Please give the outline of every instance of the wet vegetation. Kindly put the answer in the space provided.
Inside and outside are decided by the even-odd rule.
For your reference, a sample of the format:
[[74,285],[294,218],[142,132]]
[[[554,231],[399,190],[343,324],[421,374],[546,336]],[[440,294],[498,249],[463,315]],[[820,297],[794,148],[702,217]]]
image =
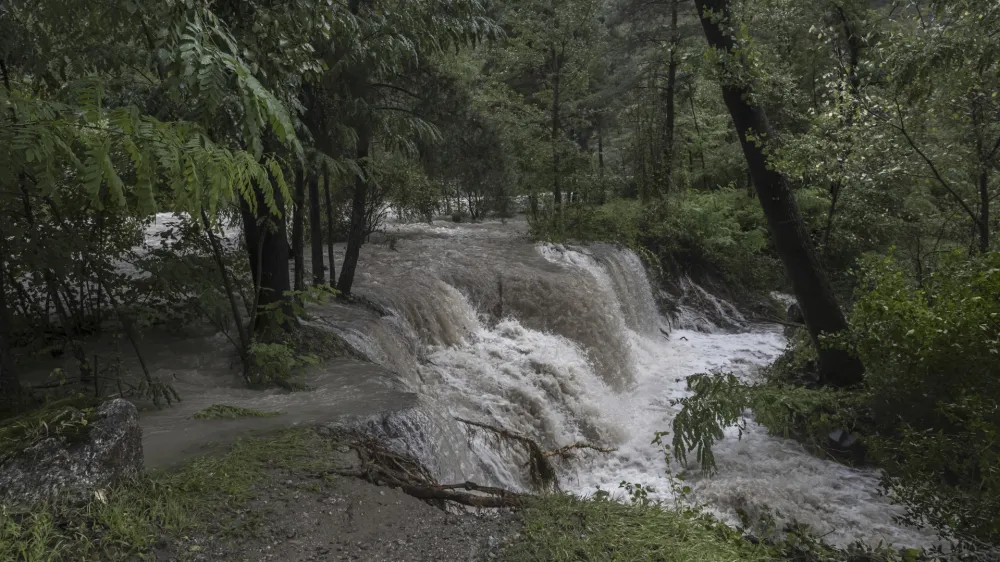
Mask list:
[[[310,312],[333,299],[364,305],[356,283],[365,267],[362,247],[385,230],[386,219],[463,222],[526,216],[535,240],[611,242],[633,249],[661,281],[683,274],[712,282],[745,303],[769,302],[772,290],[793,294],[801,313],[785,320],[792,332],[788,352],[756,382],[720,372],[693,376],[672,429],[673,457],[713,466],[712,446],[748,409],[771,433],[800,440],[818,455],[882,469],[884,490],[906,509],[904,520],[936,529],[963,546],[982,548],[1000,543],[1000,274],[993,206],[1000,189],[1000,7],[992,0],[651,0],[346,0],[103,0],[5,0],[0,7],[0,459],[47,435],[82,439],[96,400],[120,396],[166,408],[183,397],[145,361],[144,334],[206,326],[223,337],[246,386],[300,389],[295,376],[323,360],[361,354],[314,323]],[[179,533],[238,503],[268,463],[314,463],[313,436],[300,432],[240,446],[222,458],[205,458],[78,506],[43,506],[29,513],[1,512],[0,558],[15,560],[122,558],[149,552],[162,532]],[[759,548],[693,511],[554,497],[526,509],[524,542],[510,551],[511,560],[718,560],[800,556],[783,538]],[[275,414],[216,404],[195,417],[235,419]],[[810,556],[850,556],[810,542]]]

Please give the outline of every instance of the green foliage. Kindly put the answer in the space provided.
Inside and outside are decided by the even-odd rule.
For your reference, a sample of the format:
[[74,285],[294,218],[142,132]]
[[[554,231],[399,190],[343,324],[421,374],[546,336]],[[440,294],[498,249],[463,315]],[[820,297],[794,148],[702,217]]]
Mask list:
[[917,286],[891,257],[867,259],[861,283],[864,291],[852,314],[850,336],[840,343],[854,346],[867,367],[866,386],[871,394],[872,436],[869,440],[873,455],[886,470],[886,483],[897,497],[911,508],[907,517],[951,529],[959,535],[993,541],[1000,537],[1000,443],[997,439],[1000,423],[995,404],[1000,400],[1000,384],[995,375],[1000,365],[1000,253],[969,259],[955,254]]
[[628,506],[605,498],[581,499],[562,495],[542,496],[527,507],[523,514],[525,525],[521,537],[504,554],[504,559],[514,562],[542,560],[561,561],[599,560],[606,561],[729,561],[733,560],[754,561],[773,560],[766,547],[752,545],[741,538],[739,534],[714,521],[706,515],[684,510],[674,510],[642,502]]
[[682,270],[707,272],[719,276],[732,286],[753,290],[770,289],[781,282],[774,272],[779,271],[776,259],[772,257],[763,215],[758,203],[739,190],[724,189],[713,192],[695,192],[669,197],[655,205],[645,205],[637,201],[616,199],[599,206],[575,206],[567,209],[562,226],[545,219],[531,221],[532,233],[536,238],[558,241],[573,239],[584,241],[606,241],[624,245],[644,254],[655,256],[653,263],[679,266]]
[[251,374],[251,382],[260,385],[267,385],[274,384],[284,386],[289,386],[293,377],[306,367],[318,363],[318,359],[311,355],[302,355],[297,352],[294,346],[286,343],[265,343],[255,342],[250,346]]
[[204,419],[208,420],[215,419],[234,419],[252,417],[270,417],[280,415],[280,412],[265,412],[247,408],[222,404],[214,404],[198,412],[193,416],[197,419]]

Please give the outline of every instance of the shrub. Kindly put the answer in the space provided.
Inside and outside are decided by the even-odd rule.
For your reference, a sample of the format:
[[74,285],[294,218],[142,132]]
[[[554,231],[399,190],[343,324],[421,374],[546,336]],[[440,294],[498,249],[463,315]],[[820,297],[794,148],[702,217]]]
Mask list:
[[568,239],[617,243],[655,256],[656,261],[666,264],[674,263],[685,269],[697,268],[720,277],[733,286],[759,290],[781,284],[782,269],[770,252],[766,223],[758,202],[747,197],[745,191],[730,189],[708,192],[694,191],[676,195],[654,204],[646,204],[633,200],[619,199],[597,206],[577,206],[567,210],[561,226],[547,217],[532,222],[532,233],[535,238],[557,241]]
[[885,483],[909,508],[909,519],[923,520],[962,536],[991,540],[1000,539],[1000,400],[1000,260],[1000,253],[972,259],[954,254],[918,286],[892,258],[865,259],[860,286],[865,292],[854,307],[850,335],[839,343],[855,347],[866,366],[874,427],[869,442],[876,460],[885,468]]
[[996,375],[1000,370],[1000,253],[972,259],[954,255],[918,286],[892,258],[865,258],[858,284],[862,293],[855,306],[848,333],[823,344],[854,347],[867,368],[863,388],[847,391],[805,387],[802,374],[814,352],[794,341],[789,352],[770,369],[770,382],[751,386],[730,375],[696,375],[687,380],[693,395],[677,402],[683,407],[674,421],[674,454],[681,458],[692,450],[706,469],[714,466],[711,447],[725,428],[741,423],[744,408],[753,409],[756,420],[774,433],[798,439],[817,448],[824,448],[829,431],[842,427],[862,439],[870,460],[883,468],[883,487],[906,508],[905,522],[931,525],[963,541],[1000,541],[1000,380]]

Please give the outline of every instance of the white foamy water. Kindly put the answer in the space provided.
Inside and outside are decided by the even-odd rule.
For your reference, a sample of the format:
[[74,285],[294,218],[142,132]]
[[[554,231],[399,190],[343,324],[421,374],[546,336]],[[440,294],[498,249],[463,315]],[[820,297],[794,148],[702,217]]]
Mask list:
[[[521,306],[514,302],[523,295],[506,293],[503,319],[490,318],[483,303],[482,271],[470,280],[461,259],[505,250],[488,246],[489,230],[478,227],[467,237],[463,227],[448,226],[446,239],[437,227],[426,227],[434,249],[455,246],[446,263],[433,260],[419,244],[421,227],[412,225],[402,229],[415,244],[408,249],[428,265],[420,275],[409,271],[410,282],[426,273],[450,285],[436,295],[436,311],[455,315],[457,324],[466,327],[478,314],[477,326],[445,344],[439,334],[445,321],[438,316],[428,334],[413,330],[425,343],[421,360],[414,359],[412,386],[425,402],[451,416],[495,425],[530,436],[549,450],[581,441],[618,449],[610,455],[587,453],[559,465],[562,489],[586,496],[599,489],[620,495],[619,482],[626,481],[652,487],[655,499],[672,500],[663,449],[650,443],[657,431],[669,431],[678,408],[670,402],[687,395],[686,377],[708,371],[731,371],[746,377],[779,355],[786,344],[780,330],[756,326],[741,333],[723,333],[707,316],[727,318],[730,325],[747,325],[736,309],[686,279],[679,285],[686,288],[673,318],[660,318],[641,260],[629,251],[602,245],[578,248],[541,244],[526,252],[521,241],[516,265],[497,254],[493,266],[531,280],[528,287],[564,283],[565,301],[547,308],[541,301]],[[671,468],[686,471],[684,484],[692,488],[692,498],[728,523],[737,523],[736,509],[752,512],[763,505],[777,512],[779,520],[804,522],[831,543],[843,545],[860,539],[874,545],[882,542],[910,547],[931,545],[933,534],[893,523],[901,510],[879,494],[876,473],[851,468],[813,456],[795,442],[772,436],[751,421],[741,440],[735,427],[714,448],[719,473],[706,477],[694,463]],[[478,431],[468,431],[478,465],[498,483],[514,489],[527,489],[523,453],[501,446]],[[393,283],[397,322],[415,315],[422,297],[408,301],[399,294],[403,287]],[[602,363],[595,361],[594,349],[608,333],[616,336]],[[594,321],[600,315],[601,332],[591,333],[574,324]],[[376,295],[386,289],[383,276],[372,274],[380,280]],[[582,306],[582,300],[613,306]],[[663,334],[670,324],[682,328]],[[609,357],[619,368],[608,368]]]
[[[785,345],[780,330],[748,325],[735,308],[687,279],[679,280],[670,318],[661,316],[642,262],[632,252],[602,244],[579,247],[533,243],[526,238],[524,222],[457,225],[452,223],[397,225],[388,232],[397,238],[395,245],[365,245],[354,292],[377,305],[374,309],[336,304],[323,311],[321,319],[374,361],[395,372],[436,421],[433,429],[410,428],[414,449],[443,480],[473,479],[517,489],[529,489],[524,454],[454,420],[463,418],[520,432],[550,450],[582,441],[618,450],[608,456],[589,452],[557,465],[563,490],[586,496],[599,489],[618,494],[622,480],[653,487],[653,498],[671,501],[664,450],[650,444],[657,431],[669,431],[677,409],[671,402],[686,395],[686,377],[718,369],[753,377],[754,369],[775,359]],[[879,495],[876,475],[812,456],[796,443],[773,436],[751,422],[741,440],[734,429],[714,448],[719,473],[708,478],[693,464],[672,469],[685,472],[694,499],[725,521],[735,523],[737,511],[767,506],[779,512],[780,520],[804,522],[832,543],[842,545],[857,540],[911,547],[931,545],[934,535],[892,523],[901,510]]]

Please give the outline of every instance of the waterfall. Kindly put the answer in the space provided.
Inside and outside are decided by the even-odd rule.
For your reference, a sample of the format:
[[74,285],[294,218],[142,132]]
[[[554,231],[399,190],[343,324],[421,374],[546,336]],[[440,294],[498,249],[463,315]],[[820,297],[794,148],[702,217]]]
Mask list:
[[[467,429],[454,418],[469,419],[523,433],[548,450],[582,441],[618,450],[610,455],[586,453],[558,466],[563,488],[583,496],[600,489],[615,493],[622,479],[653,487],[653,498],[671,500],[665,452],[649,444],[656,431],[669,431],[677,408],[671,402],[686,395],[686,376],[722,369],[748,377],[783,351],[785,341],[779,330],[749,329],[736,307],[685,278],[678,280],[672,315],[661,318],[643,263],[633,252],[605,244],[578,246],[533,243],[524,235],[524,225],[491,223],[461,225],[397,225],[395,247],[368,245],[355,292],[376,305],[370,310],[338,304],[328,310],[324,319],[371,359],[400,374],[428,414],[422,422],[434,427],[421,429],[403,424],[395,430],[396,438],[411,432],[411,450],[433,466],[443,480],[477,479],[518,490],[529,489],[522,453]],[[768,506],[777,509],[780,519],[806,523],[835,544],[860,539],[911,546],[929,545],[930,536],[892,522],[900,510],[878,494],[877,473],[852,469],[812,456],[796,443],[772,436],[751,421],[742,440],[733,429],[715,448],[719,473],[709,479],[693,465],[684,467],[694,498],[726,522],[736,522],[736,511]]]

